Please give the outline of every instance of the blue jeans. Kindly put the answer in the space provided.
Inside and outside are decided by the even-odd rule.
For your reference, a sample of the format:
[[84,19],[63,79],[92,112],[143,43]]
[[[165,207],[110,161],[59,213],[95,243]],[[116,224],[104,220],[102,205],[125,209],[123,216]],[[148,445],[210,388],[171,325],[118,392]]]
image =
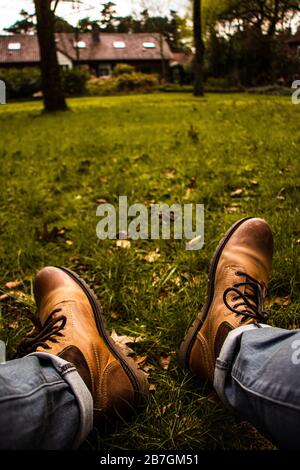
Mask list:
[[[272,327],[257,328],[254,324],[236,329],[228,335],[217,360],[214,381],[215,389],[225,405],[253,424],[257,429],[280,448],[300,449],[300,330],[288,331]],[[14,360],[0,366],[0,449],[58,449],[77,448],[87,436],[92,428],[93,405],[90,393],[74,367],[66,361],[46,353],[35,353],[22,359]]]
[[300,449],[300,330],[289,331],[277,328],[268,327],[258,328],[252,324],[233,330],[226,339],[216,363],[214,382],[214,386],[219,396],[225,405],[253,424],[257,429],[277,446],[282,449]]
[[86,386],[77,372],[73,365],[55,356],[44,353],[34,353],[21,359],[13,360],[0,365],[0,449],[60,449],[77,448],[92,429],[93,415],[93,404],[91,395]]

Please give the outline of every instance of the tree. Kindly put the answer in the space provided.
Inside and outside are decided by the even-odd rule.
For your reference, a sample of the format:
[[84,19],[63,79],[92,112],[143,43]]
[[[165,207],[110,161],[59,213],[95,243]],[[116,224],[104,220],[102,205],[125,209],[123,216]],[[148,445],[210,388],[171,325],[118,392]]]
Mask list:
[[293,16],[300,12],[300,4],[299,0],[203,0],[206,21],[217,22],[226,22],[237,26],[231,30],[241,29],[245,30],[250,28],[254,28],[262,34],[272,37],[275,35],[278,29],[284,29],[284,25],[291,20]]
[[202,35],[202,19],[201,0],[193,0],[193,22],[194,44],[195,48],[194,67],[194,96],[204,96],[204,78],[203,74],[204,60],[204,55],[205,49],[203,40]]
[[[36,14],[29,14],[26,10],[21,10],[20,13],[21,19],[16,21],[15,23],[8,27],[3,29],[6,31],[13,34],[31,34],[36,33],[37,29],[36,24]],[[74,32],[74,27],[64,19],[56,15],[55,16],[55,27],[54,25],[55,32]]]
[[16,21],[14,24],[4,29],[6,31],[13,34],[27,34],[32,33],[36,31],[36,25],[34,21],[35,16],[34,14],[30,14],[26,11],[23,8],[20,13],[21,19]]
[[60,16],[55,15],[54,20],[54,28],[55,32],[59,33],[68,32],[66,33],[71,33],[75,31],[75,29],[73,25],[72,25],[67,21],[63,18],[59,17]]
[[104,4],[101,13],[101,18],[100,22],[102,29],[103,29],[107,32],[115,32],[116,28],[116,9],[115,11],[116,4],[110,1],[108,3]]
[[46,112],[63,111],[67,109],[61,81],[60,70],[57,57],[54,26],[55,22],[55,7],[57,6],[58,0],[55,2],[55,6],[53,10],[51,8],[51,0],[34,0],[37,20],[37,30],[41,59],[42,88],[43,92],[44,108]]

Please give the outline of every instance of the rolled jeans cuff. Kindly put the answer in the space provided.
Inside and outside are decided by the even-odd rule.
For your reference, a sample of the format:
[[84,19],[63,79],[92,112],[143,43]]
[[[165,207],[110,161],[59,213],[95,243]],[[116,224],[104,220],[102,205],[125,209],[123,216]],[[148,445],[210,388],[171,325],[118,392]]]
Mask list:
[[42,358],[50,360],[57,371],[69,386],[76,400],[79,409],[80,417],[80,426],[76,434],[72,448],[77,449],[86,438],[93,428],[93,401],[91,393],[77,371],[74,365],[57,356],[48,353],[40,352],[33,352],[30,356],[34,355]]
[[[240,338],[243,333],[250,330],[257,329],[258,325],[253,324],[242,326],[231,331],[226,338],[216,362],[214,374],[214,387],[220,399],[228,409],[232,410],[233,409],[226,398],[225,393],[225,385],[227,376],[231,373],[232,367],[238,351],[238,346],[240,343]],[[260,324],[260,327],[265,328],[265,327],[270,328],[270,325]]]

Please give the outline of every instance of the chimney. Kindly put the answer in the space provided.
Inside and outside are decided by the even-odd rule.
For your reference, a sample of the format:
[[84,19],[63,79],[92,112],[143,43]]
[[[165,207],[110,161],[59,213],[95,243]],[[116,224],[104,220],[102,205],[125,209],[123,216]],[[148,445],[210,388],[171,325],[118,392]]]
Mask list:
[[100,28],[98,24],[97,23],[93,23],[92,26],[92,40],[94,44],[96,44],[100,43]]

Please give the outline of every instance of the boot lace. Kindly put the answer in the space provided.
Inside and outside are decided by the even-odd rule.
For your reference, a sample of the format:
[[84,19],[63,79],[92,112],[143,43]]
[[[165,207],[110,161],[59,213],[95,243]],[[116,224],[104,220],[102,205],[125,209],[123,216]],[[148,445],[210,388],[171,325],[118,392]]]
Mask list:
[[60,341],[56,337],[60,337],[65,336],[61,332],[64,328],[67,320],[65,316],[61,315],[54,318],[53,317],[54,314],[59,313],[62,309],[58,308],[52,311],[52,312],[43,326],[38,332],[36,336],[24,338],[20,344],[17,351],[17,355],[18,357],[26,355],[31,353],[35,351],[37,347],[41,347],[47,350],[51,349],[51,346],[47,343],[57,343]]
[[[250,275],[241,271],[237,271],[236,274],[240,277],[245,277],[247,281],[240,282],[225,290],[223,297],[224,305],[237,316],[242,316],[241,323],[242,323],[249,319],[253,319],[256,326],[260,327],[260,323],[265,323],[268,318],[268,314],[263,309],[264,288],[263,285]],[[237,302],[241,301],[231,306],[228,301],[228,298],[232,293],[236,294],[230,299]],[[246,287],[243,293],[241,287]],[[237,309],[240,307],[244,307],[244,309]]]

